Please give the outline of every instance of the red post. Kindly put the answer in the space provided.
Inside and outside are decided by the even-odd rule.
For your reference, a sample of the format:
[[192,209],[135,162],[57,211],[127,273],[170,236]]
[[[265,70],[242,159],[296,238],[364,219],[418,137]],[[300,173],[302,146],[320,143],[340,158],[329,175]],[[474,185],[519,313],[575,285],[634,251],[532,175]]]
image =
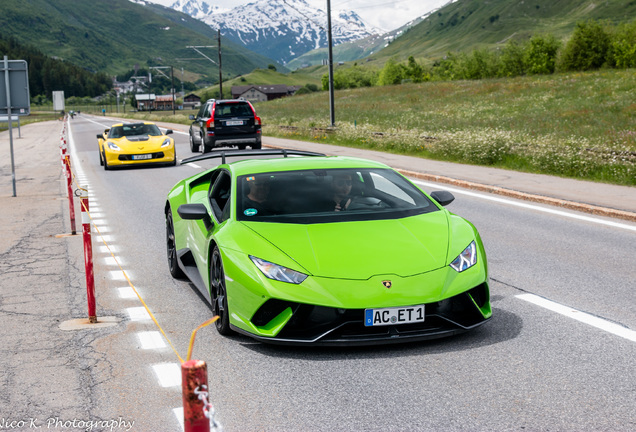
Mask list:
[[207,374],[207,366],[205,362],[200,360],[189,360],[181,363],[182,379],[182,393],[184,413],[184,432],[210,432],[210,421],[206,414],[208,414],[210,405],[209,400]]
[[86,282],[88,307],[89,323],[97,323],[96,313],[94,275],[93,267],[91,229],[91,221],[88,213],[89,209],[89,203],[87,190],[88,186],[82,186],[81,191],[81,210],[83,230],[83,237],[85,264]]
[[72,234],[75,235],[76,233],[76,227],[74,206],[72,184],[72,173],[70,165],[70,156],[67,154],[65,154],[64,159],[66,168],[67,186],[67,191],[69,202],[69,206],[71,226]]

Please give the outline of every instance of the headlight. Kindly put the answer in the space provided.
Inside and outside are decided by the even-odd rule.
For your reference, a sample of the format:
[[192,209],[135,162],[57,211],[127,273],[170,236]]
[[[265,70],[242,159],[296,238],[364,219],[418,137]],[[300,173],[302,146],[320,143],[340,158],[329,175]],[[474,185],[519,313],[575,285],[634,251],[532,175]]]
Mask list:
[[108,141],[107,144],[110,149],[119,151],[120,149],[117,145],[112,142]]
[[165,147],[170,145],[171,144],[171,140],[170,138],[166,138],[163,142],[161,146],[161,147]]
[[307,277],[307,275],[290,269],[252,256],[250,258],[266,277],[275,280],[295,284],[301,284]]
[[465,248],[463,252],[458,255],[450,264],[453,269],[458,272],[462,272],[475,265],[477,261],[477,254],[475,240],[469,246]]

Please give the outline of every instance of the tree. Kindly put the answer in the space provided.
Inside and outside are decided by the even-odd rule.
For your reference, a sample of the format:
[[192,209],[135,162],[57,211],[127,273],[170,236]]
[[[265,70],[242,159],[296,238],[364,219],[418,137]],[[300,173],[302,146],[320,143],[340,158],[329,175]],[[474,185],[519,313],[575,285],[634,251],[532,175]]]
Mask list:
[[382,86],[389,85],[400,84],[405,77],[405,72],[406,68],[402,65],[397,63],[394,59],[389,59],[385,64],[380,73],[378,79],[378,84]]
[[560,58],[559,65],[559,70],[570,71],[582,71],[596,69],[600,68],[607,60],[610,44],[610,36],[599,22],[595,21],[589,21],[582,23],[578,23],[571,38],[567,43]]
[[618,68],[632,68],[636,67],[636,19],[630,23],[622,24],[617,30],[611,40],[609,58],[612,65]]
[[552,35],[543,36],[537,35],[531,38],[528,46],[525,52],[524,61],[526,71],[530,74],[551,74],[555,72],[557,54],[560,44]]

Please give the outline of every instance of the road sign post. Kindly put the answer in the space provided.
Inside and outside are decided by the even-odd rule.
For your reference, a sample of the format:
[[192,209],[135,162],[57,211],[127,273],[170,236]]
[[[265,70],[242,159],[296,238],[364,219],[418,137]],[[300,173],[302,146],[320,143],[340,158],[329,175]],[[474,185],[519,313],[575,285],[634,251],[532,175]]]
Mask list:
[[10,152],[11,157],[13,192],[13,197],[17,197],[16,186],[13,141],[12,119],[13,115],[29,115],[30,111],[30,104],[27,63],[23,60],[10,60],[5,54],[1,69],[4,76],[4,86],[0,85],[0,115],[6,114],[9,121]]

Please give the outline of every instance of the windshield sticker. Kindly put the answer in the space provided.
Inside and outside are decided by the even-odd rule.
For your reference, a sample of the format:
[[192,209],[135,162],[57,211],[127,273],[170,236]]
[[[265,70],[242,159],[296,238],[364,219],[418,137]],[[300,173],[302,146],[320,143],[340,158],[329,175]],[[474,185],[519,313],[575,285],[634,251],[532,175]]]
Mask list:
[[254,216],[259,212],[255,209],[253,208],[249,208],[245,210],[244,213],[245,216]]

